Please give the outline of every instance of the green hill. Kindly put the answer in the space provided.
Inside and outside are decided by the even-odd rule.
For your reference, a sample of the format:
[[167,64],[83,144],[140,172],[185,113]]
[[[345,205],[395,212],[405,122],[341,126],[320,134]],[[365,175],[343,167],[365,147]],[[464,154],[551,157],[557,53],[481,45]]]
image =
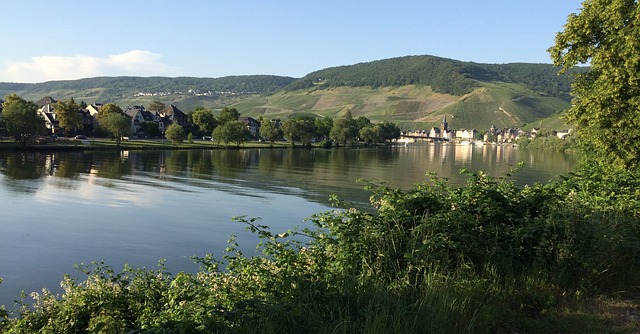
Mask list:
[[571,75],[557,76],[557,69],[548,64],[482,64],[429,56],[408,56],[324,69],[310,73],[300,79],[274,76],[237,76],[220,78],[106,77],[64,81],[54,81],[37,84],[0,83],[0,96],[15,92],[26,99],[37,100],[45,96],[61,99],[73,97],[76,101],[95,102],[114,102],[125,108],[134,105],[146,105],[155,100],[173,104],[188,113],[198,106],[216,109],[225,106],[236,107],[243,115],[285,118],[294,113],[309,113],[332,117],[350,110],[354,116],[365,116],[374,121],[388,120],[396,122],[404,129],[427,129],[438,124],[446,114],[451,128],[464,128],[487,129],[493,124],[499,127],[524,127],[545,125],[565,128],[558,115],[570,106],[570,93]]
[[88,103],[99,102],[104,103],[111,102],[116,103],[124,107],[137,104],[147,104],[151,101],[157,100],[178,105],[186,110],[194,109],[191,105],[199,106],[203,104],[210,104],[219,99],[226,101],[230,98],[235,101],[234,97],[256,94],[270,94],[283,88],[296,79],[288,77],[265,75],[254,75],[252,76],[231,76],[219,78],[205,78],[183,77],[172,78],[162,77],[100,77],[75,80],[55,81],[33,84],[7,83],[0,83],[0,97],[14,92],[28,100],[37,100],[45,96],[51,96],[57,99],[73,98],[78,101],[84,101]]

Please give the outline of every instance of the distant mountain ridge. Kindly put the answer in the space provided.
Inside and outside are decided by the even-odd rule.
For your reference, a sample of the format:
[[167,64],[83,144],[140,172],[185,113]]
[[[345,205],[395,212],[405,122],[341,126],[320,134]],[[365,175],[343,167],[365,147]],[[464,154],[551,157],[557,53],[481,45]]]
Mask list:
[[176,105],[186,113],[199,106],[215,109],[225,106],[235,106],[243,115],[285,118],[294,113],[307,113],[334,117],[349,109],[356,116],[365,116],[373,120],[388,120],[398,122],[404,129],[436,127],[444,115],[449,115],[451,127],[484,129],[492,125],[502,127],[521,127],[541,123],[550,118],[557,124],[558,115],[570,105],[571,75],[557,76],[558,69],[549,64],[514,63],[510,64],[482,64],[424,55],[400,57],[324,69],[312,72],[299,79],[272,75],[234,76],[218,78],[168,77],[101,77],[76,80],[52,81],[34,84],[0,83],[0,98],[11,93],[16,93],[26,99],[37,100],[45,96],[52,96],[58,100],[73,97],[76,101],[95,102],[113,102],[124,108],[135,105],[146,105],[155,100]]
[[248,94],[252,93],[265,94],[272,93],[293,82],[296,78],[268,75],[250,75],[246,76],[230,76],[219,78],[178,77],[174,78],[164,77],[134,77],[128,76],[87,78],[74,80],[51,81],[33,84],[25,83],[0,83],[0,92],[13,91],[23,91],[29,94],[37,92],[47,92],[59,90],[73,90],[80,91],[94,89],[107,89],[115,93],[130,92],[183,92],[194,91],[231,92],[239,94]]

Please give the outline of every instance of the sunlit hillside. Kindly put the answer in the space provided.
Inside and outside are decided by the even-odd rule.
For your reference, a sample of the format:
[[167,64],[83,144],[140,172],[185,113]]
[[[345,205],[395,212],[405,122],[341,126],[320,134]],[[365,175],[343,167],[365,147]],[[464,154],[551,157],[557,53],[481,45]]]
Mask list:
[[374,121],[386,120],[396,122],[403,130],[424,129],[439,125],[445,115],[451,128],[487,129],[492,125],[501,128],[507,127],[552,126],[556,128],[567,128],[558,115],[570,106],[570,75],[558,76],[556,67],[546,64],[481,64],[429,56],[408,56],[324,69],[310,73],[299,79],[275,76],[237,76],[220,78],[106,77],[64,81],[55,81],[36,84],[0,83],[0,96],[16,93],[26,99],[36,101],[47,95],[59,100],[71,98],[88,103],[115,103],[124,108],[136,105],[149,105],[153,100],[173,105],[188,113],[198,107],[210,108],[214,111],[223,107],[236,107],[242,115],[284,119],[295,113],[305,113],[333,117],[349,110],[355,117],[364,116]]

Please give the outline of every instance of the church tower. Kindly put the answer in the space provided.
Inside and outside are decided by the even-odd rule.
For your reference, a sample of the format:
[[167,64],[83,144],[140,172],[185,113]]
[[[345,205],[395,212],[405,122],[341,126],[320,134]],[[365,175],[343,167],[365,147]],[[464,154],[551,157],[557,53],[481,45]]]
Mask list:
[[448,130],[448,123],[446,119],[446,113],[443,118],[441,126],[442,130],[443,137]]

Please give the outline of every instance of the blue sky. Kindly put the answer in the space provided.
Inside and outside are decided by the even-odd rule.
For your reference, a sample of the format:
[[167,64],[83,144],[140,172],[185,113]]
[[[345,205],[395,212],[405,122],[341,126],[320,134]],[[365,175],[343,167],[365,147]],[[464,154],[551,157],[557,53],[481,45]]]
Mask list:
[[221,77],[231,75],[265,74],[298,77],[319,69],[408,55],[429,55],[483,63],[507,63],[516,62],[551,63],[546,49],[552,45],[556,33],[562,30],[568,15],[579,10],[582,1],[576,0],[421,0],[395,1],[325,0],[321,1],[295,0],[231,0],[169,1],[159,0],[95,1],[3,0],[0,24],[0,82],[39,82],[101,76],[170,76]]

